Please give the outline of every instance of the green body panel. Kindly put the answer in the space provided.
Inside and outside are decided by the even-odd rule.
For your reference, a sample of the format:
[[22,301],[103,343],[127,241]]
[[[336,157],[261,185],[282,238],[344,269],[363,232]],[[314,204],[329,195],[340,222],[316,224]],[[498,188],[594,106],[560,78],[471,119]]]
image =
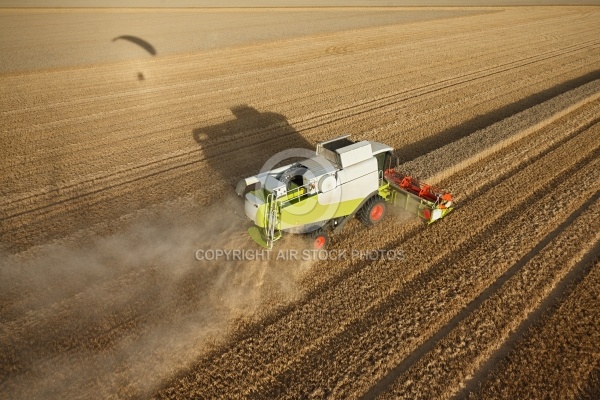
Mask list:
[[254,221],[257,226],[263,228],[265,227],[266,216],[267,208],[268,203],[264,203],[260,205],[259,205],[256,216],[256,221]]
[[379,186],[378,191],[379,196],[380,196],[387,201],[388,201],[392,200],[390,199],[391,193],[390,184],[386,182],[385,182]]
[[266,248],[270,248],[269,247],[264,236],[262,232],[263,230],[255,226],[248,228],[249,237],[250,236],[252,240],[261,246]]
[[313,195],[295,203],[289,203],[281,207],[280,220],[281,225],[279,229],[285,229],[310,224],[316,222],[329,220],[335,218],[349,215],[353,213],[355,209],[359,206],[363,199],[362,198],[344,201],[334,204],[322,204],[318,202],[318,195]]
[[[389,186],[383,191],[387,196],[382,195],[382,189],[380,186],[380,195],[395,206],[400,207],[428,221],[428,223],[432,223],[444,217],[454,209],[452,207],[446,208],[440,208],[437,204],[419,197],[410,193]],[[424,214],[428,212],[430,216],[429,218]]]
[[[353,213],[363,200],[362,198],[348,200],[333,204],[321,204],[318,200],[318,195],[313,195],[306,198],[300,194],[294,194],[284,197],[278,198],[276,204],[278,208],[278,223],[277,230],[282,230],[328,220],[349,215]],[[266,202],[258,207],[255,224],[260,228],[264,228],[269,203]],[[264,193],[259,195],[253,192],[258,198],[265,199]]]

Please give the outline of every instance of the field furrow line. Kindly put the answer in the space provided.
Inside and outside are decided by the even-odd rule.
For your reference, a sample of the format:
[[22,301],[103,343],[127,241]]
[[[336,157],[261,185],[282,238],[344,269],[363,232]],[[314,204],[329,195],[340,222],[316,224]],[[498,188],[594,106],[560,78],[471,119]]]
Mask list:
[[[472,82],[526,66],[570,53],[572,51],[565,51],[565,52],[550,56],[541,57],[537,57],[533,60],[524,59],[517,62],[512,62],[500,67],[493,67],[455,77],[445,79],[407,91],[381,96],[377,98],[359,102],[358,104],[349,106],[345,105],[341,108],[319,113],[318,115],[302,121],[293,121],[294,125],[301,131],[307,129],[303,124],[307,122],[310,123],[310,128],[320,126],[346,118],[347,114],[358,115],[367,113],[387,107],[417,97],[433,93],[463,84]],[[588,46],[594,49],[600,42],[595,42]],[[320,121],[316,123],[312,121]],[[586,47],[580,50],[589,48]]]
[[[195,43],[179,43],[174,31],[158,37],[139,33],[156,46],[159,55],[112,62],[110,42],[84,48],[84,35],[98,35],[87,25],[76,39],[62,24],[51,25],[56,39],[69,41],[97,63],[50,68],[61,54],[52,51],[51,35],[43,38],[36,70],[0,74],[0,145],[8,156],[0,160],[0,253],[8,256],[0,262],[0,398],[82,397],[229,398],[463,398],[574,398],[585,385],[597,388],[600,336],[598,315],[600,192],[600,7],[466,7],[438,13],[435,8],[398,9],[401,22],[373,20],[365,28],[342,30],[334,23],[326,33],[267,31],[286,26],[273,9],[243,11],[260,22],[249,27],[262,38],[222,48],[199,50]],[[327,245],[332,252],[373,251],[403,254],[403,259],[328,257],[280,270],[289,261],[194,261],[193,249],[256,249],[242,226],[242,200],[231,193],[237,180],[254,174],[271,155],[289,148],[313,148],[317,141],[348,133],[356,140],[375,140],[390,145],[401,159],[403,172],[453,192],[456,208],[450,216],[431,225],[390,206],[386,220],[366,230],[356,218]],[[101,12],[100,23],[117,19],[134,27],[145,21],[132,11],[27,10],[35,25],[22,26],[3,14],[0,19],[25,29],[23,36],[13,29],[2,43],[17,59],[27,53],[35,31],[62,13],[67,18]],[[293,17],[320,26],[342,10],[314,8]],[[288,234],[273,252],[307,247],[303,239]],[[168,11],[168,22],[177,15],[189,23],[202,11]],[[216,28],[216,42],[241,34],[224,26]],[[350,18],[365,16],[363,8],[346,10]],[[168,54],[167,47],[181,49],[190,53]],[[232,10],[215,13],[228,19]],[[195,25],[203,34],[212,28]]]
[[[378,385],[374,386],[364,398],[374,398],[376,393],[381,393],[383,398],[449,398],[458,392],[460,387],[477,369],[510,335],[546,297],[582,257],[597,245],[600,235],[594,228],[600,215],[597,208],[599,202],[597,192],[576,209],[577,203],[568,206],[560,205],[567,213],[575,208],[559,225],[549,224],[544,226],[544,232],[554,229],[541,238],[509,230],[517,240],[526,236],[535,246],[494,281],[472,301],[400,364]],[[556,192],[552,192],[547,200],[556,200]],[[591,190],[587,188],[586,192],[578,193],[584,197]],[[541,214],[536,212],[536,217],[541,218]],[[597,169],[599,162],[592,166]],[[519,222],[527,224],[527,220]],[[480,252],[482,256],[488,253]],[[486,268],[484,263],[481,268]]]
[[[533,163],[548,153],[555,150],[568,141],[591,127],[588,123],[581,124],[581,120],[594,122],[593,116],[598,114],[597,106],[589,105],[582,112],[557,121],[543,129],[530,135],[527,139],[514,144],[481,161],[476,165],[461,171],[446,181],[442,181],[443,186],[451,189],[460,203],[481,194],[516,172],[518,169]],[[367,230],[361,229],[357,231],[349,229],[342,232],[333,244],[356,243],[363,241],[369,243],[380,241],[382,237],[392,238],[384,233],[389,230],[399,237],[385,243],[386,248],[393,248],[406,239],[407,231],[412,235],[421,229],[420,224],[414,226],[402,220],[397,223],[395,218],[391,220],[395,225],[382,227],[376,226]],[[347,276],[353,269],[341,262],[321,268],[315,267],[315,279],[326,283],[326,287],[336,284],[342,276]],[[429,154],[429,163],[435,164],[435,155]],[[404,168],[410,172],[410,168]]]
[[[487,361],[482,370],[482,374],[477,373],[472,384],[468,385],[459,395],[465,394],[468,398],[499,397],[526,398],[537,397],[593,399],[598,392],[598,381],[588,382],[595,386],[588,387],[586,380],[597,374],[600,358],[596,345],[600,339],[597,328],[600,323],[600,304],[597,293],[597,288],[600,283],[600,247],[597,243],[593,249],[582,257],[542,303],[502,346],[492,358],[496,363],[490,366]],[[542,369],[548,373],[539,374]]]
[[[5,221],[25,214],[47,210],[70,201],[118,187],[168,171],[197,164],[203,159],[190,159],[190,154],[201,150],[192,150],[187,153],[175,154],[165,158],[129,167],[114,173],[92,178],[86,181],[72,182],[66,186],[53,189],[46,188],[35,194],[20,195],[18,200],[7,196],[2,205],[3,215],[1,219]],[[506,121],[503,130],[491,132],[485,130],[478,133],[482,136],[489,135],[483,143],[480,137],[476,135],[462,139],[453,147],[464,149],[472,149],[475,154],[468,162],[474,162],[482,151],[481,147],[498,137],[515,136],[514,131],[520,129],[519,135],[523,136],[557,119],[579,107],[598,98],[599,90],[591,83],[579,89],[581,91],[594,94],[565,109],[560,110],[561,103],[566,96],[560,96],[548,102],[544,107],[540,106],[527,110],[532,117],[523,112]],[[539,118],[534,114],[540,114],[540,109],[547,115],[554,112],[554,114],[530,127],[524,127],[522,121],[530,121],[530,118]],[[410,171],[416,171],[417,176],[423,176],[419,170],[418,163],[414,166],[409,164]],[[259,146],[282,138],[278,137],[260,141]],[[223,156],[229,153],[224,150],[213,153]],[[435,166],[434,170],[442,171],[449,169]],[[437,152],[450,150],[447,145]],[[449,160],[445,157],[438,157],[436,161]],[[45,205],[35,207],[45,198]],[[468,140],[470,145],[476,144],[476,146],[462,146]],[[513,128],[515,121],[522,123],[516,125],[517,129]],[[10,209],[19,211],[11,214]],[[495,133],[495,137],[490,137],[491,133]],[[78,194],[73,197],[73,192]],[[289,131],[293,132],[290,126]]]
[[[543,148],[543,143],[535,141],[536,142],[531,142],[531,148],[539,150]],[[410,230],[407,231],[406,234],[409,235],[416,233],[422,227],[418,226],[411,226]],[[348,271],[356,272],[358,269],[363,268],[359,265],[354,265],[353,267],[348,269]],[[147,314],[141,314],[134,317],[130,316],[129,318],[138,318],[147,317]],[[551,136],[546,134],[542,135],[538,135],[546,140]],[[336,277],[337,280],[344,279],[348,274]],[[498,166],[498,168],[494,168],[494,171],[497,172],[502,170],[501,166]],[[108,330],[113,334],[115,333],[112,327]],[[514,157],[517,159],[520,156],[518,155]],[[375,234],[375,237],[379,236],[379,234]],[[507,158],[503,158],[505,162]],[[509,163],[508,166],[513,165]],[[398,227],[402,229],[402,226]],[[118,333],[116,336],[119,337]],[[313,291],[313,296],[315,293]],[[398,231],[394,229],[396,232]],[[99,336],[102,337],[103,335]]]
[[[180,115],[171,113],[173,111],[164,111],[164,107],[161,107],[161,104],[168,104],[175,107],[177,104],[181,104],[182,106],[176,109],[185,110],[189,107],[184,106],[200,95],[194,94],[188,100],[189,94],[185,94],[183,98],[179,95],[176,96],[177,99],[174,105],[171,100],[161,100],[160,105],[159,103],[151,102],[145,97],[143,106],[137,105],[135,106],[144,108],[153,107],[148,111],[152,111],[151,115],[155,118],[166,112],[165,116],[170,115],[174,119],[178,121],[178,126],[181,126],[182,122],[181,121],[192,118],[187,111],[179,111]],[[49,157],[53,156],[53,152],[54,150],[45,146],[37,146],[34,150],[34,152],[38,152],[45,157]],[[123,130],[124,133],[127,132],[127,126],[133,122],[125,121],[125,124],[116,124],[112,123],[112,125],[104,127],[106,129],[110,129],[114,132],[115,127],[120,126],[117,130]],[[108,122],[113,120],[109,115],[105,115],[106,111],[94,114],[87,113],[86,118],[97,119],[98,116],[102,115],[104,120]],[[153,132],[157,133],[164,129],[173,129],[172,125],[167,124],[162,127],[154,128]],[[131,132],[126,135],[124,135],[125,139],[124,142],[132,142],[140,138],[132,137]],[[108,139],[101,137],[93,141],[95,147],[102,144],[102,142],[108,140]],[[131,110],[121,108],[118,110],[112,110],[116,112],[129,115]],[[240,136],[257,134],[259,132],[243,132]],[[51,127],[47,124],[40,125],[40,129],[46,130]],[[64,134],[68,133],[69,129],[65,130],[66,127],[62,127],[61,132]],[[80,124],[72,124],[73,129],[79,129]],[[234,137],[229,138],[229,140],[235,140],[238,135]],[[99,106],[95,103],[95,110],[97,110]],[[310,126],[306,129],[310,129],[317,126]],[[136,110],[136,115],[139,115],[139,110]],[[144,132],[145,136],[150,133]],[[389,85],[388,81],[385,85]],[[81,111],[79,111],[79,115],[81,115]],[[198,149],[194,149],[194,151],[198,151]],[[374,90],[371,87],[370,91]],[[364,82],[360,83],[364,85]],[[83,120],[78,122],[84,122]]]
[[[184,166],[189,166],[190,164],[191,163],[188,163],[184,164]],[[82,192],[86,190],[81,189],[83,190],[78,190],[78,192]],[[168,163],[168,160],[165,160],[165,163]],[[52,192],[51,191],[49,195],[52,196]],[[49,189],[46,189],[46,193],[48,193],[47,190]],[[185,157],[185,153],[183,156]],[[160,170],[160,167],[159,168]],[[93,183],[92,184],[93,186]],[[18,206],[17,207],[18,209]]]
[[[394,247],[400,246],[416,250],[405,262],[413,266],[400,277],[397,269],[390,266],[384,267],[381,263],[367,264],[359,271],[280,320],[273,326],[269,326],[260,332],[260,336],[254,336],[236,344],[228,353],[220,355],[218,360],[211,360],[201,364],[196,371],[202,371],[201,377],[193,372],[178,381],[177,385],[160,393],[172,396],[180,389],[189,385],[206,390],[210,387],[217,393],[233,389],[220,380],[224,375],[242,386],[230,395],[242,395],[248,385],[271,379],[264,366],[269,366],[270,371],[286,367],[277,359],[277,354],[288,354],[299,351],[307,345],[350,321],[361,318],[371,305],[388,297],[390,293],[408,284],[421,273],[479,234],[498,222],[502,214],[518,207],[521,203],[530,201],[551,182],[577,167],[579,162],[595,155],[597,149],[589,149],[590,140],[597,136],[589,133],[577,136],[559,148],[500,183],[472,201],[444,223],[430,228]],[[478,215],[487,215],[468,234],[457,237],[452,233],[460,231],[461,219],[470,220]],[[446,243],[434,253],[428,252],[422,243]],[[318,309],[327,309],[329,317],[325,320],[319,317]],[[533,172],[539,175],[533,183],[529,177]],[[244,354],[242,365],[234,361]],[[446,237],[456,237],[450,246]],[[509,199],[505,197],[506,192],[515,194]],[[564,154],[576,155],[565,160]],[[255,365],[264,365],[259,371],[255,369]],[[491,210],[489,204],[496,204]],[[287,327],[295,327],[290,331]]]
[[[0,144],[6,156],[0,159],[0,288],[0,397],[211,398],[574,398],[599,391],[600,178],[600,7],[532,7],[360,8],[177,10],[11,10],[0,13],[8,37],[0,40],[9,55],[4,64],[23,69],[0,74]],[[232,193],[237,180],[257,173],[268,157],[288,148],[313,148],[317,142],[343,134],[388,144],[400,159],[400,171],[453,193],[455,209],[447,218],[430,225],[393,206],[383,222],[367,229],[354,217],[342,232],[331,235],[328,257],[290,264],[290,260],[196,260],[194,249],[260,250],[247,236],[242,199]],[[120,50],[91,25],[80,23],[88,18],[100,23],[123,22],[156,47],[156,57]],[[305,238],[288,234],[269,255],[306,248]],[[164,13],[163,29],[183,17],[176,30],[148,31],[148,13]],[[203,26],[191,23],[207,12],[225,23]],[[376,17],[353,29],[336,17],[367,18]],[[178,36],[186,26],[199,32],[189,44]],[[40,58],[26,58],[37,38]],[[380,257],[354,257],[354,252],[376,252]],[[228,18],[244,19],[233,31]],[[221,48],[203,47],[206,40]]]
[[[279,43],[275,46],[271,44],[262,44],[251,46],[241,50],[231,49],[215,50],[209,53],[215,57],[213,63],[207,63],[206,68],[211,68],[216,71],[221,71],[226,67],[237,73],[256,63],[256,57],[248,58],[247,49],[255,50],[265,47],[269,49],[275,48],[283,53],[282,60],[288,59],[293,55],[297,55],[297,47],[308,46],[314,46],[315,37],[298,38],[282,42],[284,46]],[[512,15],[505,15],[503,19],[505,23],[486,27],[485,31],[493,30],[504,37],[512,34],[516,36],[519,29],[529,29],[531,25],[539,24],[544,25],[546,29],[556,29],[551,20],[556,18],[544,18],[534,21],[530,18],[522,18],[513,11]],[[447,35],[452,35],[454,41],[470,39],[473,34],[472,27],[468,30],[460,29],[447,32],[447,28],[441,29],[434,26],[433,31],[425,35],[418,29],[411,29],[412,34],[406,42],[411,44],[418,42],[436,44],[441,41],[448,39],[444,36],[440,37],[436,32],[444,31]],[[367,50],[377,46],[373,46],[372,43],[383,43],[396,46],[400,45],[395,34],[396,27],[384,27],[361,30],[360,40],[361,48]],[[326,43],[336,43],[347,38],[348,34],[343,32],[332,35],[317,37]],[[197,56],[191,54],[187,59],[183,57],[184,69],[189,69],[197,64]],[[566,21],[577,18],[573,15],[569,16],[563,15],[560,20]],[[563,35],[575,35],[569,29],[564,29]],[[78,87],[85,86],[86,80],[75,82]],[[403,26],[403,34],[408,36],[407,26]],[[575,33],[579,36],[585,31],[583,26],[582,30]],[[301,54],[298,58],[303,58],[311,54]],[[314,62],[313,57],[306,61],[310,64]],[[352,39],[356,38],[356,32],[352,31]],[[165,58],[182,58],[179,56],[169,56]],[[243,64],[239,64],[240,59],[245,59]],[[543,43],[546,39],[542,38],[539,43]],[[209,71],[204,71],[203,75],[207,75]],[[507,14],[506,9],[503,14]],[[289,48],[295,50],[285,50]],[[278,63],[282,61],[277,59]]]
[[[507,178],[520,169],[535,162],[542,157],[588,129],[591,125],[580,125],[578,119],[571,115],[570,118],[558,121],[524,139],[481,161],[476,165],[461,171],[451,178],[441,183],[446,187],[451,188],[459,202],[459,207],[470,199],[480,195]],[[385,226],[375,226],[367,230],[361,229],[356,230],[350,229],[341,232],[333,243],[334,249],[347,243],[378,243],[384,237],[388,238],[384,248],[392,249],[423,228],[416,220],[408,221],[402,219],[392,218]],[[314,288],[315,282],[319,282],[317,287],[325,288],[335,285],[341,280],[355,272],[360,266],[350,266],[339,262],[320,268],[315,265],[314,272],[307,277],[307,285]],[[598,113],[594,108],[588,108],[586,115]],[[394,231],[394,240],[390,241],[391,237],[385,233],[389,231]],[[392,223],[392,226],[386,225]]]
[[[53,215],[58,216],[69,210],[78,210],[82,205],[89,207],[107,200],[118,201],[111,192],[99,193],[94,196],[95,202],[90,202],[89,197],[85,197],[85,190],[79,191],[75,185],[72,189],[81,198],[81,202],[74,202],[70,204],[63,210],[59,207],[49,208],[40,212],[24,216],[21,221],[14,219],[14,223],[7,222],[4,228],[7,234],[11,231],[13,238],[15,234],[23,236],[26,232],[19,233],[23,224],[27,224],[27,219],[36,218],[39,224],[41,216],[51,220]],[[527,124],[534,124],[535,119],[539,119],[543,116],[550,115],[555,110],[560,110],[563,103],[568,103],[576,102],[583,97],[586,92],[594,93],[593,82],[578,89],[563,95],[559,98],[554,99],[548,102],[546,106],[553,104],[551,107],[552,111],[544,111],[543,106],[540,105],[515,117],[517,121],[517,126],[527,130]],[[153,175],[163,180],[179,179],[180,187],[185,187],[185,182],[204,182],[206,179],[202,177],[202,174],[196,176],[192,168],[181,170],[174,168],[161,173],[161,166],[157,166]],[[126,193],[133,193],[135,189],[131,181],[124,180],[120,189],[118,187],[114,190],[119,190],[121,197]],[[514,132],[518,134],[518,130],[506,123],[505,131],[501,130],[497,133],[491,132],[495,135],[502,137],[506,136],[506,132]],[[432,165],[439,164],[441,158],[436,157],[426,157],[421,161],[425,160],[425,165]],[[402,167],[407,171],[414,175],[419,175],[419,169],[407,164]],[[290,144],[283,141],[277,141],[276,144],[281,149],[288,147]],[[462,193],[462,188],[456,186],[455,181],[451,188],[458,194]],[[251,162],[250,152],[249,151],[244,154],[243,162]],[[226,175],[235,176],[237,170],[226,171]],[[133,182],[141,185],[144,181],[143,177]],[[478,185],[487,180],[480,179],[474,182]],[[578,114],[572,121],[578,121],[580,117]],[[5,205],[3,210],[10,211],[9,206]],[[228,165],[224,156],[222,165]],[[97,192],[99,190],[97,186],[90,183],[91,187],[95,187]],[[495,136],[484,140],[496,140]],[[576,128],[569,126],[569,132]],[[248,147],[247,150],[250,150],[259,147]],[[480,171],[475,170],[473,174],[479,174]],[[481,144],[477,144],[476,148],[481,148]],[[535,147],[531,150],[537,151]]]
[[[389,53],[394,49],[386,48],[382,49],[372,44],[377,43],[381,43],[382,41],[388,45],[399,46],[405,46],[405,44],[399,44],[392,36],[388,34],[387,37],[381,37],[381,29],[374,29],[374,32],[370,34],[367,39],[364,35],[361,38],[361,48],[363,52],[374,51],[382,52],[389,56]],[[239,61],[240,57],[239,51],[226,50],[218,51],[220,57],[216,61],[227,64],[232,68],[232,62]],[[247,70],[252,66],[257,65],[255,58],[242,64],[235,64],[235,74],[239,76],[246,76],[243,74],[254,74],[257,72],[255,71],[248,72]],[[314,39],[296,40],[290,41],[287,45],[296,48],[301,45],[300,42],[307,42],[304,44],[312,47],[315,46]],[[279,75],[276,73],[281,67],[281,61],[292,55],[290,54],[284,53],[277,58],[276,69],[268,72],[273,72],[273,75]],[[314,72],[309,68],[318,68],[314,66],[314,57],[311,57],[303,62],[307,65],[301,67],[303,71]],[[327,66],[327,63],[322,65],[326,68],[335,67],[338,62],[332,59]],[[77,87],[82,89],[90,82],[84,81],[75,83]],[[311,52],[298,56],[297,51],[293,54],[298,58],[302,59],[306,56],[310,56]],[[434,36],[430,41],[448,40],[447,38],[437,38]],[[26,109],[30,111],[42,110],[38,107],[30,107]],[[225,58],[225,52],[233,53],[230,58]],[[276,50],[282,51],[282,47],[278,45],[276,49],[270,49],[271,51]],[[510,31],[506,27],[502,27],[501,31]],[[174,81],[171,85],[183,85]],[[186,66],[189,70],[194,65],[192,64]],[[214,68],[218,71],[223,71],[223,68]],[[577,34],[580,38],[583,32],[579,32]],[[468,37],[471,33],[462,35]],[[265,44],[257,46],[260,47],[265,47]],[[422,37],[417,38],[423,41]],[[295,61],[296,65],[298,62],[296,59]],[[344,37],[343,33],[340,37]],[[266,48],[270,48],[267,44]],[[10,84],[14,87],[13,83]],[[89,101],[95,101],[87,99]]]
[[[561,261],[572,268],[567,271],[558,271],[565,274],[545,287],[547,296],[540,301],[538,308],[532,310],[525,320],[518,326],[514,326],[511,330],[511,334],[505,342],[491,354],[487,354],[490,358],[484,361],[480,356],[478,360],[481,367],[466,383],[456,397],[461,398],[463,394],[468,394],[475,391],[485,378],[498,364],[500,358],[508,353],[533,325],[540,322],[542,316],[552,305],[556,304],[561,300],[568,285],[575,280],[583,278],[591,266],[595,257],[597,261],[600,254],[600,234],[590,227],[598,226],[600,221],[596,213],[596,220],[586,222],[586,226],[581,226],[579,231],[572,233],[571,238],[570,249],[566,250],[562,249],[557,250],[559,257],[553,254],[548,262],[551,266]],[[597,354],[590,353],[586,354],[582,352],[584,356],[592,356],[589,362],[583,362],[578,356],[576,362],[580,369],[587,369],[583,374],[584,378],[594,368],[593,366],[600,358]],[[570,259],[566,259],[565,254],[572,249],[579,249],[579,253]],[[589,209],[590,215],[594,215],[600,205],[600,202],[596,201],[593,207]],[[537,271],[541,270],[545,265],[537,264]],[[585,232],[587,228],[588,235],[582,237],[580,232]],[[594,242],[593,246],[587,246],[586,241]],[[516,298],[523,293],[511,293]],[[593,333],[596,329],[590,329],[585,334]],[[598,326],[598,323],[592,323],[592,327]],[[571,360],[571,365],[575,364],[575,360]],[[592,340],[597,344],[598,338]],[[552,343],[551,339],[545,343]],[[529,304],[531,299],[526,300]]]
[[[570,121],[570,125],[558,125],[554,129],[539,131],[526,142],[519,145],[512,152],[502,155],[502,161],[501,165],[485,163],[485,168],[477,168],[464,175],[473,177],[472,182],[461,183],[465,179],[457,178],[453,183],[453,188],[464,197],[475,196],[482,186],[474,183],[486,182],[487,187],[498,181],[500,176],[508,176],[514,168],[509,168],[523,161],[525,153],[529,162],[533,162],[536,158],[551,150],[561,143],[569,139],[573,135],[578,133],[572,129],[576,125],[577,117]],[[319,281],[326,282],[333,284],[359,269],[360,265],[349,266],[341,263],[334,265],[330,265],[323,268],[315,268]],[[338,240],[342,246],[346,241],[365,241],[370,242],[376,238],[381,237],[385,232],[375,227],[366,231],[362,230],[355,236],[355,230],[344,232]],[[386,225],[386,229],[391,229],[395,232],[396,242],[407,235],[416,233],[421,227],[414,224],[409,224],[408,221],[394,219]],[[316,293],[328,285],[321,283],[317,285],[320,289],[315,289],[314,284],[307,284],[313,287],[312,294]],[[564,132],[572,132],[569,136],[564,136]]]
[[[160,96],[161,102],[164,102],[165,93],[163,93],[165,88],[158,89],[142,89],[138,89],[135,98],[141,95],[146,95],[151,91],[161,90],[156,96]],[[542,57],[547,53],[542,53],[544,54],[527,57],[522,60],[511,61],[510,63],[506,63],[506,65],[512,65],[510,64],[515,63],[518,65],[529,59],[534,59]],[[104,111],[104,113],[109,112],[121,112],[119,113],[125,112],[129,113],[135,110],[125,108],[121,106],[119,108],[112,111]],[[94,105],[94,110],[102,109],[105,107],[101,107],[97,100],[91,103]],[[152,99],[145,96],[144,101],[145,104],[153,104],[155,103]],[[82,113],[87,115],[83,118],[95,118],[95,113]],[[565,52],[564,50],[556,50],[549,52],[550,54]],[[180,94],[175,93],[172,94],[173,98],[179,99],[181,97]],[[45,130],[49,127],[48,122],[44,124],[40,125],[40,127],[44,127]],[[453,81],[462,79],[460,75],[459,77],[448,78]],[[572,48],[570,47],[584,45],[589,42],[585,42],[584,44],[572,45],[564,49]],[[389,76],[384,77],[387,86],[389,84]],[[113,97],[110,98],[111,102],[113,108],[114,106]],[[147,107],[147,105],[143,106],[136,104],[135,107]],[[81,118],[82,111],[78,111],[79,118]],[[469,74],[468,75],[476,74],[480,73],[476,71]],[[191,95],[193,99],[199,95]],[[348,89],[346,84],[344,86],[344,90]],[[359,84],[365,84],[362,80]],[[488,68],[484,68],[484,71],[490,68],[489,66]],[[186,96],[191,96],[187,92]],[[157,108],[157,103],[153,106]],[[83,121],[77,120],[77,122],[85,122]],[[115,96],[115,94],[111,94],[111,96]],[[351,86],[348,88],[352,90]],[[591,44],[594,41],[590,41]],[[168,98],[167,96],[167,101],[169,101]],[[57,114],[56,112],[52,115]],[[138,111],[137,109],[134,111]],[[497,67],[490,67],[493,68]],[[435,83],[438,84],[440,83]],[[60,122],[62,121],[57,121]]]
[[[51,369],[53,365],[62,365],[64,361],[77,357],[82,352],[107,350],[141,337],[156,326],[181,323],[181,314],[165,311],[177,309],[176,302],[182,302],[181,297],[170,301],[164,301],[165,293],[156,290],[156,272],[151,267],[122,275],[114,280],[87,289],[67,299],[53,304],[49,307],[28,312],[22,317],[6,324],[0,332],[0,381],[10,381],[12,385],[38,370]],[[202,293],[209,286],[209,282],[203,282],[199,279],[194,288]],[[120,296],[111,296],[109,301],[102,303],[98,302],[99,297],[118,292]],[[87,308],[94,311],[89,316],[81,312]],[[27,343],[27,347],[15,346],[18,342]],[[126,286],[135,289],[123,290]],[[69,321],[69,325],[65,328],[65,321]]]
[[[350,397],[373,384],[372,379],[396,360],[419,358],[421,346],[428,346],[426,338],[444,326],[442,321],[457,313],[471,299],[475,298],[494,278],[503,274],[510,265],[528,251],[547,230],[562,223],[569,215],[571,207],[584,203],[590,190],[600,190],[600,183],[595,180],[593,172],[600,166],[600,160],[586,166],[556,187],[546,199],[537,198],[508,213],[491,229],[457,249],[443,259],[421,271],[409,285],[399,285],[398,289],[391,289],[389,295],[374,304],[358,318],[343,323],[328,335],[312,343],[290,361],[289,355],[283,370],[273,374],[272,382],[266,386],[260,386],[252,392],[285,398],[295,398],[317,388],[327,388],[334,397]],[[498,242],[503,238],[514,237],[512,244],[505,239],[505,259],[499,260]],[[393,381],[396,371],[405,371],[405,360],[390,372]],[[314,370],[329,371],[326,377],[313,375]],[[535,223],[527,224],[533,211],[539,217]],[[560,210],[546,205],[546,200],[560,205]],[[522,237],[529,237],[532,241],[522,247]],[[377,392],[383,385],[374,385]],[[421,246],[427,249],[428,243],[423,242]],[[371,392],[364,398],[372,398]],[[581,190],[576,186],[582,184]]]
[[[596,102],[600,97],[600,80],[594,82],[590,89],[597,92],[560,110],[554,109],[547,104],[543,107],[536,107],[517,114],[487,128],[437,149],[425,157],[403,164],[405,168],[413,174],[424,179],[430,184],[435,185],[460,171],[473,165],[481,160],[526,137],[533,133],[546,127],[558,120],[591,103],[595,102],[591,116],[574,130],[586,129],[595,124],[600,120],[597,113],[599,110],[600,102]],[[534,113],[538,115],[538,121],[531,125],[522,123],[537,119],[527,116]],[[443,157],[449,153],[454,157]],[[545,113],[544,117],[539,118],[541,113]]]
[[[113,119],[114,115],[104,115],[107,113],[131,114],[134,110],[136,115],[139,115],[141,110],[151,107],[154,115],[161,110],[160,104],[170,103],[174,101],[179,102],[183,101],[187,105],[195,98],[203,97],[211,93],[201,89],[202,94],[189,95],[190,83],[186,86],[183,86],[181,91],[174,92],[171,90],[167,91],[166,89],[173,89],[169,86],[159,88],[138,90],[138,92],[131,93],[127,96],[128,102],[132,103],[134,108],[119,103],[115,103],[111,97],[110,103],[105,106],[98,100],[89,104],[91,108],[93,105],[93,110],[77,109],[76,115],[80,118],[96,119],[99,116],[112,117],[107,120]],[[365,91],[358,87],[354,88],[353,86],[358,85],[364,86],[366,84],[372,88],[368,91],[379,91],[379,88],[373,87],[372,83],[375,81],[371,78],[355,83],[346,83],[343,88],[336,91],[337,92],[342,89],[346,92]],[[396,76],[404,76],[408,73],[414,73],[417,71],[404,71],[390,74],[375,79],[383,82],[382,88],[389,87],[390,79]],[[68,119],[63,119],[52,123],[46,122],[37,126],[37,130],[51,128],[53,124],[61,126],[68,122]],[[302,94],[303,97],[297,98],[290,100],[296,103],[307,96],[312,98],[319,93],[306,92],[306,90],[293,91]],[[155,97],[161,100],[157,102],[152,98],[147,95],[151,92],[156,92]],[[225,94],[221,86],[216,94],[222,98]],[[64,115],[64,112],[60,113],[57,112],[49,113],[45,110],[49,117],[56,115]],[[293,81],[297,79],[292,70],[291,77],[286,78]],[[251,90],[253,86],[244,86],[245,91]],[[142,105],[138,104],[142,95],[144,100]],[[98,109],[103,110],[109,107],[111,108],[98,114]],[[373,71],[377,77],[382,74]],[[331,98],[325,102],[331,104]],[[70,122],[86,122],[80,120]],[[492,59],[489,63],[495,63]],[[373,75],[370,71],[367,75]],[[28,131],[32,129],[30,124]],[[229,86],[227,90],[232,90]],[[115,97],[115,94],[110,95]],[[197,83],[192,85],[199,85]]]

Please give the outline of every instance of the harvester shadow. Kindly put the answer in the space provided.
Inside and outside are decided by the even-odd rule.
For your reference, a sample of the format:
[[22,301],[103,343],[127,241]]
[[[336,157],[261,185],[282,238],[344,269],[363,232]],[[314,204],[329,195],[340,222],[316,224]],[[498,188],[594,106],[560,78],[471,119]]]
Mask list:
[[518,113],[540,104],[562,94],[591,82],[600,78],[600,69],[581,76],[561,83],[537,93],[528,96],[518,101],[494,110],[485,114],[479,115],[458,125],[457,125],[396,150],[396,154],[399,158],[400,163],[408,162],[426,154],[448,143],[456,141],[477,131],[485,128],[511,116]]
[[197,128],[193,130],[193,138],[202,148],[203,158],[217,175],[214,179],[220,179],[228,184],[233,189],[239,180],[258,173],[267,160],[279,152],[295,148],[314,150],[314,146],[290,125],[286,117],[281,114],[270,112],[261,112],[248,105],[239,105],[231,108],[233,119],[215,125]]

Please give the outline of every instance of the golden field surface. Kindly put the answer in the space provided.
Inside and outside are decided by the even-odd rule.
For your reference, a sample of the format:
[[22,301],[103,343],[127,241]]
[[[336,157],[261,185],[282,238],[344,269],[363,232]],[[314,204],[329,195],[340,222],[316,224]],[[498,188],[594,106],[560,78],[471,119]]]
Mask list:
[[[327,8],[135,9],[0,9],[0,398],[325,398],[362,399],[598,398],[600,394],[600,229],[600,7],[331,7]],[[329,257],[290,258],[304,247],[302,239],[289,234],[269,253],[260,251],[247,235],[241,200],[233,191],[238,180],[256,174],[272,155],[289,148],[314,149],[317,142],[346,134],[357,140],[374,140],[393,146],[405,172],[453,192],[459,207],[443,220],[429,226],[395,209],[378,225],[366,229],[355,219],[331,241]],[[197,260],[198,250],[243,250],[256,259]],[[368,257],[369,252],[382,250],[397,257]]]

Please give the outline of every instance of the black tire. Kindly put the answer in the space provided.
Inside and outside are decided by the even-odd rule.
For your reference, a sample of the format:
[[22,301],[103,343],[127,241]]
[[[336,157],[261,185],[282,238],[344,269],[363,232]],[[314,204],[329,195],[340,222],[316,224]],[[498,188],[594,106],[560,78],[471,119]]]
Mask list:
[[319,228],[311,233],[310,235],[312,248],[316,250],[321,250],[326,248],[330,241],[329,236],[326,230]]
[[379,195],[375,195],[366,202],[361,209],[358,216],[360,220],[364,225],[368,226],[372,226],[381,221],[384,217],[386,213],[387,207],[385,200]]

